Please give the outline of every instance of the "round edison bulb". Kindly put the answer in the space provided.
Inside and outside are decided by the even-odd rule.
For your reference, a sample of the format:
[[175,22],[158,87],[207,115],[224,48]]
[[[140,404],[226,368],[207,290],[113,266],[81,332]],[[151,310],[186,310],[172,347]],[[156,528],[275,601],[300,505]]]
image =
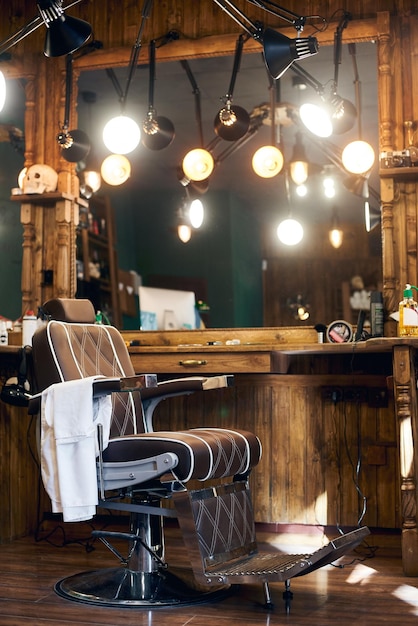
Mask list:
[[342,153],[342,161],[345,168],[348,172],[355,174],[363,174],[369,171],[374,164],[375,156],[374,151],[370,144],[362,140],[358,140],[350,143],[345,147]]
[[207,179],[211,174],[214,168],[214,161],[211,153],[204,149],[198,148],[188,152],[184,158],[182,163],[183,171],[187,178],[193,181],[202,181]]
[[299,107],[299,114],[303,123],[309,131],[319,137],[325,138],[331,136],[333,129],[332,120],[326,108],[310,103],[305,103]]
[[296,245],[302,240],[303,236],[303,227],[298,221],[291,218],[289,218],[282,221],[279,225],[277,229],[277,235],[280,241],[284,244],[290,246]]
[[6,100],[6,83],[5,78],[3,72],[0,71],[0,112],[3,108]]
[[252,160],[252,166],[255,173],[262,178],[270,178],[279,174],[282,169],[284,162],[283,154],[277,147],[268,145],[270,146],[264,146],[258,149],[254,154]]
[[110,185],[115,186],[122,184],[130,177],[131,171],[131,166],[129,161],[125,156],[118,154],[113,154],[105,158],[101,167],[101,175],[104,181]]
[[127,154],[131,152],[139,145],[141,134],[138,124],[134,120],[124,115],[123,115],[110,119],[105,126],[103,130],[103,140],[106,147],[109,151],[118,154]]

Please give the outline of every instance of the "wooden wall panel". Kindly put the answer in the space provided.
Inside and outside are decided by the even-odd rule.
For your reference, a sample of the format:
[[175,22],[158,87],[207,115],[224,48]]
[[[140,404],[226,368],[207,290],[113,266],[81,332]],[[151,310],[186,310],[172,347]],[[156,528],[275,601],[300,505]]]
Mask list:
[[[399,491],[395,417],[392,401],[388,407],[378,408],[369,407],[367,402],[333,402],[322,400],[322,387],[334,379],[334,384],[342,388],[354,384],[352,376],[246,375],[237,375],[234,387],[223,392],[168,400],[159,406],[156,418],[158,425],[164,428],[177,428],[207,425],[244,428],[253,431],[260,437],[263,447],[263,458],[251,477],[256,521],[266,523],[356,526],[362,514],[363,503],[362,494],[366,497],[366,511],[363,522],[373,527],[400,528],[398,495]],[[385,377],[370,377],[365,375],[356,378],[356,386],[385,385]]]

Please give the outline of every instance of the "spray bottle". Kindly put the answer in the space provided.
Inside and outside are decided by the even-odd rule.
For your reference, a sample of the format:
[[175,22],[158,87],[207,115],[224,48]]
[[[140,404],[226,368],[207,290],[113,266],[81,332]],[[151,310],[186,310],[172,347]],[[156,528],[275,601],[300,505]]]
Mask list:
[[406,283],[402,301],[399,304],[399,336],[418,336],[418,304],[413,297],[413,289],[418,291],[417,287]]

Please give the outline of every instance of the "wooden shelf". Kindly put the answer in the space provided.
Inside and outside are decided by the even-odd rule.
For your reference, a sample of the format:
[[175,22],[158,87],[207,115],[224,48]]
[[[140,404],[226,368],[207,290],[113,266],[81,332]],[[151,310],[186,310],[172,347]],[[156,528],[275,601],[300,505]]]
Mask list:
[[385,178],[396,178],[402,180],[418,180],[418,167],[396,167],[394,168],[381,168],[379,172],[380,177]]
[[[91,300],[96,310],[100,310],[108,317],[110,322],[117,327],[121,327],[121,321],[118,282],[118,267],[115,243],[115,235],[113,210],[107,197],[93,197],[89,202],[88,210],[89,216],[86,228],[79,228],[77,240],[77,260],[81,262],[82,272],[78,270],[77,291],[77,297],[85,297]],[[91,263],[96,264],[97,276],[91,274]]]

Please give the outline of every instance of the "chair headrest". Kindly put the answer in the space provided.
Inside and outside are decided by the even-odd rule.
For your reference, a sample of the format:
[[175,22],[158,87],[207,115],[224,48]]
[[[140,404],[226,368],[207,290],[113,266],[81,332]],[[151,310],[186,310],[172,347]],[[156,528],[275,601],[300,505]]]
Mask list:
[[72,323],[82,323],[87,324],[95,322],[95,310],[90,300],[86,299],[54,298],[48,301],[42,307],[44,313],[52,319]]

